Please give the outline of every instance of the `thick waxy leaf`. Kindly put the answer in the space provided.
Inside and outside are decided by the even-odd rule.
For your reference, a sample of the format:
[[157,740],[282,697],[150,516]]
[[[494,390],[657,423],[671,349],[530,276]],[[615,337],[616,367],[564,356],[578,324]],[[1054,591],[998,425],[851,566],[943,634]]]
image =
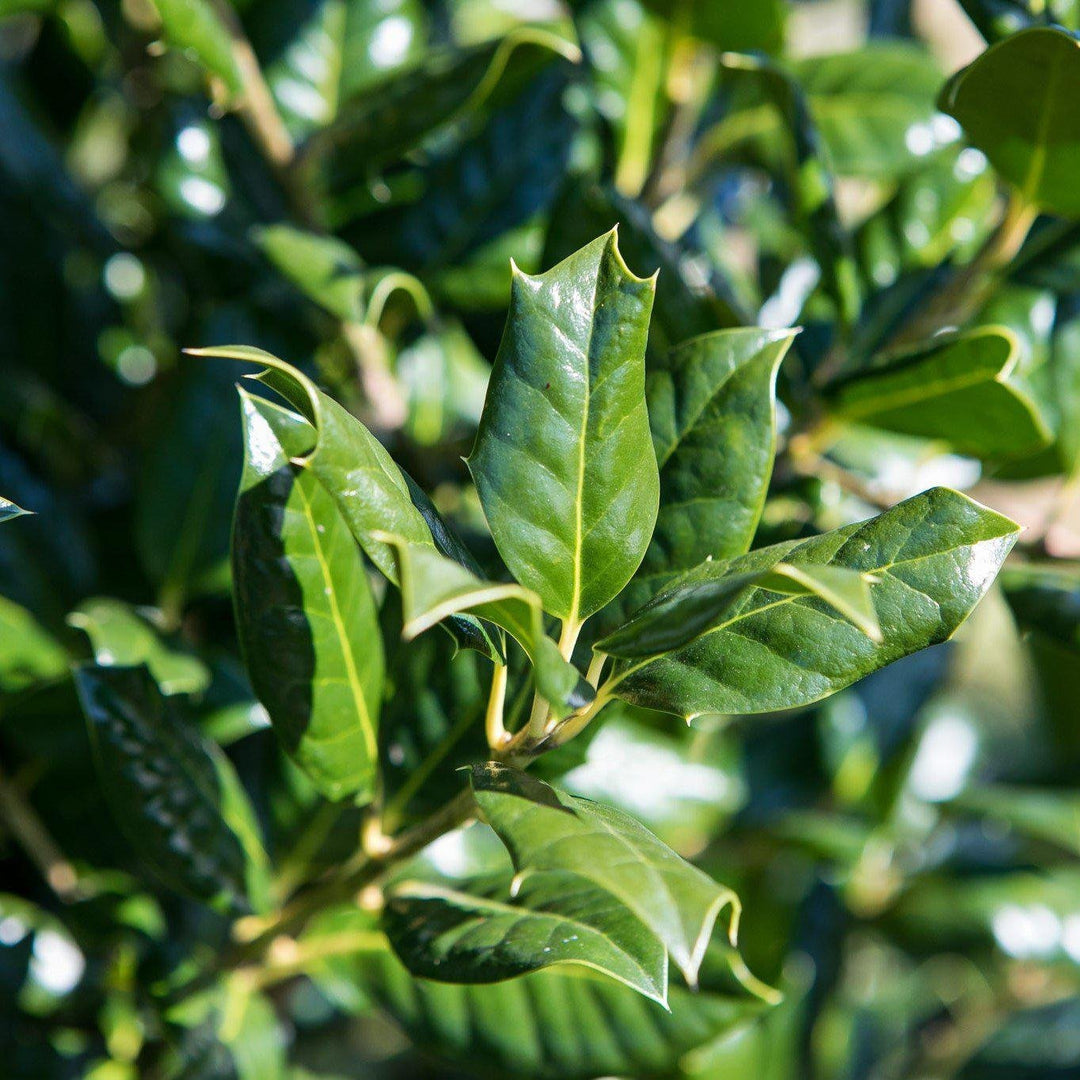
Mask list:
[[942,340],[934,340],[915,351],[836,383],[830,391],[831,409],[838,416],[905,434],[939,439],[963,453],[984,458],[1017,456],[1046,444],[1050,435],[1034,404],[1023,391],[1008,381],[1016,370],[1020,352],[1015,334],[1003,327],[984,327]]
[[752,588],[783,595],[819,598],[870,637],[880,642],[881,634],[870,592],[871,576],[844,567],[807,565],[795,566],[780,562],[762,571],[730,574],[726,562],[707,562],[679,578],[631,617],[629,622],[595,644],[596,650],[627,659],[653,656],[683,647],[707,632],[722,628],[727,618],[735,614]]
[[362,318],[365,310],[364,263],[349,245],[333,237],[303,231],[283,223],[259,228],[253,237],[272,264],[307,297],[343,321],[354,321]]
[[474,766],[471,773],[472,787],[482,814],[510,851],[519,880],[538,875],[572,875],[583,879],[624,903],[662,942],[690,985],[694,985],[718,914],[730,904],[729,938],[734,946],[740,908],[737,896],[685,861],[629,815],[613,808],[564,794],[521,771],[494,763]]
[[551,219],[544,250],[545,266],[567,258],[599,233],[618,225],[620,249],[628,262],[645,272],[658,271],[654,310],[649,333],[650,363],[687,339],[725,327],[737,327],[752,321],[740,311],[728,283],[711,267],[702,271],[696,262],[693,274],[688,270],[685,246],[678,248],[661,240],[652,227],[649,215],[640,204],[611,190],[573,177],[551,210]]
[[8,520],[28,513],[29,512],[9,500],[0,497],[0,522]]
[[170,44],[195,60],[207,73],[220,79],[231,94],[239,94],[243,82],[232,50],[229,33],[208,0],[152,0],[161,18],[166,39]]
[[573,60],[580,58],[576,47],[547,31],[526,27],[501,38],[466,49],[430,53],[422,64],[379,85],[342,110],[334,124],[310,137],[304,149],[307,166],[321,170],[328,191],[340,199],[334,214],[340,217],[351,217],[350,198],[352,190],[447,124],[486,103],[504,80],[519,78],[558,55]]
[[577,878],[560,879],[526,878],[511,900],[471,894],[427,883],[405,882],[392,888],[382,922],[395,951],[414,975],[446,982],[469,983],[496,982],[558,964],[574,963],[594,969],[665,1005],[667,992],[667,952],[657,937],[617,899]]
[[1021,31],[992,46],[967,67],[955,74],[942,91],[939,106],[959,121],[971,142],[986,154],[999,173],[1014,184],[1028,203],[1072,218],[1080,212],[1080,189],[1074,181],[1080,164],[1080,116],[1072,106],[1080,91],[1080,41],[1063,30],[1038,27]]
[[924,156],[956,136],[955,125],[936,114],[935,100],[943,78],[930,52],[910,43],[898,41],[871,41],[855,52],[806,58],[793,64],[794,75],[806,95],[812,117],[828,151],[832,166],[838,174],[891,178],[913,167]]
[[69,659],[64,649],[46,630],[41,627],[30,611],[4,597],[0,597],[0,694],[16,693],[36,684],[65,676],[69,669]]
[[594,690],[559,653],[555,644],[544,632],[541,598],[533,591],[515,583],[484,582],[458,563],[441,555],[431,547],[406,543],[395,538],[386,537],[396,550],[401,590],[405,638],[411,639],[451,615],[467,611],[496,624],[515,638],[527,653],[535,669],[537,689],[560,716],[586,705],[594,698]]
[[1018,525],[949,488],[936,488],[905,501],[873,519],[812,538],[760,549],[726,563],[725,576],[759,572],[782,561],[805,570],[808,565],[841,567],[876,577],[872,595],[883,638],[879,643],[839,617],[821,599],[752,588],[721,624],[684,648],[653,660],[626,662],[615,672],[611,689],[614,695],[641,705],[690,717],[702,713],[758,713],[810,704],[905,655],[949,638],[983,595],[1019,534]]
[[552,1080],[582,1080],[599,1076],[662,1076],[671,1074],[687,1051],[722,1038],[768,1014],[768,1007],[733,981],[724,961],[704,966],[702,987],[694,993],[673,980],[669,992],[670,1012],[639,993],[578,966],[561,965],[493,985],[456,985],[411,977],[375,931],[372,916],[353,906],[328,913],[311,924],[303,939],[317,949],[319,941],[334,940],[353,947],[348,953],[340,950],[317,967],[312,975],[323,991],[349,1009],[363,1008],[371,999],[389,1013],[417,1043],[442,1058],[458,1061],[473,1069],[480,1060],[497,1075]]
[[163,694],[183,693],[198,694],[207,689],[211,678],[209,669],[196,657],[168,646],[153,625],[131,607],[121,601],[108,598],[96,598],[84,602],[68,616],[69,624],[84,631],[89,636],[97,665],[128,667],[146,664]]
[[[223,357],[254,363],[266,369],[259,378],[281,395],[312,425],[310,445],[304,452],[294,454],[296,463],[311,470],[333,499],[343,519],[368,556],[391,581],[397,581],[393,549],[373,535],[383,531],[413,543],[433,545],[451,558],[465,558],[464,548],[449,531],[421,491],[412,483],[368,429],[334,400],[318,390],[312,381],[292,366],[262,350],[247,346],[223,346],[189,350],[192,355]],[[470,617],[456,617],[448,622],[460,645],[473,648],[492,656],[497,654],[485,631]]]
[[654,447],[660,470],[660,506],[654,533],[637,574],[602,619],[608,627],[654,595],[670,578],[711,558],[726,558],[746,552],[754,538],[772,472],[776,440],[775,375],[795,335],[791,330],[732,329],[696,337],[650,363],[646,378],[646,398]]
[[258,842],[253,815],[229,762],[179,714],[174,700],[163,697],[146,666],[127,668],[86,665],[76,670],[76,684],[89,727],[102,786],[120,828],[144,864],[152,869],[168,886],[233,912],[261,906],[265,887],[265,857]]
[[538,592],[546,610],[574,624],[591,615],[619,593],[639,565],[655,524],[658,499],[658,472],[650,440],[644,394],[644,357],[654,282],[637,278],[624,265],[613,230],[537,278],[515,271],[510,310],[469,466],[499,551],[520,582]]
[[367,801],[373,793],[378,756],[377,729],[383,689],[384,658],[377,616],[360,550],[333,500],[313,472],[291,461],[310,447],[315,433],[304,418],[240,391],[246,449],[245,466],[237,499],[233,536],[233,577],[238,633],[253,686],[284,745],[322,794],[335,800],[350,794]]

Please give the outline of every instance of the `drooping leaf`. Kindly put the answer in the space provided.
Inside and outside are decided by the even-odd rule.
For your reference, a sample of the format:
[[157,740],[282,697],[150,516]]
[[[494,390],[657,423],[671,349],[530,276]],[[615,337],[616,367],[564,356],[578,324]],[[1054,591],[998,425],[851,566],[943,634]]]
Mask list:
[[480,812],[509,850],[519,879],[575,876],[610,894],[633,912],[662,942],[688,982],[694,985],[720,910],[730,905],[729,939],[734,947],[740,909],[737,896],[685,861],[631,817],[611,807],[566,795],[521,771],[494,763],[473,766],[470,779]]
[[787,330],[738,329],[719,331],[693,339],[650,364],[646,376],[646,397],[653,442],[660,470],[660,506],[653,536],[636,576],[604,616],[604,626],[611,626],[620,612],[624,617],[674,576],[710,558],[723,559],[746,552],[754,538],[772,471],[776,440],[775,383],[777,370],[795,335]]
[[597,651],[627,659],[650,657],[682,648],[706,633],[724,628],[727,619],[736,615],[751,589],[791,597],[817,597],[872,639],[881,641],[881,633],[871,597],[869,576],[846,567],[809,564],[795,565],[779,562],[755,572],[728,573],[729,563],[709,561],[681,576],[640,609],[624,625],[595,644]]
[[172,647],[162,640],[160,632],[136,610],[119,600],[102,597],[85,601],[68,615],[69,624],[84,631],[90,639],[96,663],[103,666],[129,667],[146,664],[163,694],[199,694],[209,686],[211,672],[196,656]]
[[[375,532],[386,532],[413,543],[433,545],[449,557],[462,559],[464,550],[420,490],[407,477],[368,429],[333,399],[319,391],[312,381],[292,366],[262,350],[247,346],[221,346],[187,351],[194,355],[230,358],[256,364],[265,370],[258,378],[281,395],[312,426],[311,441],[306,451],[294,455],[298,464],[310,469],[332,498],[350,530],[372,561],[395,584],[396,570],[392,547],[374,537]],[[484,629],[468,616],[452,618],[448,623],[460,644],[492,656],[497,654]]]
[[146,666],[128,668],[85,665],[76,670],[76,684],[89,727],[101,783],[120,828],[144,865],[152,869],[167,886],[234,913],[260,905],[265,886],[265,855],[251,845],[253,816],[229,764],[215,746],[202,738],[179,713],[175,700],[163,697]]
[[335,202],[334,217],[341,219],[352,216],[351,198],[355,189],[439,129],[486,103],[504,79],[509,81],[535,70],[555,56],[578,60],[578,50],[557,35],[536,28],[522,27],[499,39],[459,50],[451,49],[429,53],[423,63],[380,84],[340,111],[337,121],[311,137],[304,148],[305,166],[321,177],[321,185]]
[[588,617],[620,592],[639,565],[650,538],[658,504],[658,473],[649,435],[644,393],[644,355],[654,282],[634,277],[620,257],[614,230],[539,277],[515,273],[511,307],[469,466],[499,551],[519,581],[539,594],[546,610],[574,624]]
[[242,79],[232,49],[229,32],[208,0],[152,0],[161,18],[167,42],[197,62],[208,74],[219,78],[231,94],[240,94]]
[[668,956],[661,942],[624,905],[608,893],[573,877],[566,880],[526,878],[509,899],[473,894],[435,884],[406,881],[394,886],[388,897],[382,923],[397,954],[415,976],[460,984],[497,982],[554,965],[578,964],[595,970],[666,1006]]
[[64,649],[38,622],[30,611],[4,597],[0,597],[0,694],[13,694],[39,683],[51,681],[67,674],[69,667],[69,659]]
[[401,590],[405,638],[411,639],[453,614],[468,611],[493,623],[512,635],[527,653],[535,669],[537,689],[560,716],[587,705],[594,695],[593,689],[559,653],[557,648],[544,631],[541,598],[531,590],[515,583],[500,584],[481,580],[458,563],[441,555],[432,548],[387,538],[396,551]]
[[323,795],[336,800],[351,794],[365,801],[373,794],[378,757],[377,735],[384,680],[384,657],[377,616],[361,553],[334,501],[313,472],[291,461],[310,447],[315,433],[302,417],[241,391],[246,454],[233,527],[233,576],[238,634],[253,686],[286,749]]
[[1037,27],[1025,29],[995,44],[950,79],[942,91],[939,106],[961,124],[970,141],[987,156],[999,173],[1017,187],[1023,200],[1033,205],[1071,218],[1080,213],[1080,194],[1074,181],[1080,162],[1080,119],[1070,105],[1080,91],[1080,42],[1071,34],[1055,28]]
[[835,383],[829,393],[830,408],[839,417],[901,433],[939,439],[961,452],[984,458],[1013,457],[1038,448],[1048,441],[1049,433],[1035,406],[1024,391],[1009,381],[1016,369],[1020,354],[1016,335],[1004,327],[989,326],[928,343],[909,353]]
[[819,599],[753,588],[721,624],[684,648],[655,659],[626,662],[616,670],[611,688],[614,695],[644,706],[690,717],[702,713],[754,713],[792,708],[812,703],[905,655],[947,639],[964,620],[992,582],[1020,530],[1012,521],[949,489],[935,488],[905,501],[873,519],[812,538],[760,549],[725,563],[723,575],[755,574],[782,561],[804,569],[807,564],[841,567],[876,577],[872,595],[883,639],[879,643],[836,615]]

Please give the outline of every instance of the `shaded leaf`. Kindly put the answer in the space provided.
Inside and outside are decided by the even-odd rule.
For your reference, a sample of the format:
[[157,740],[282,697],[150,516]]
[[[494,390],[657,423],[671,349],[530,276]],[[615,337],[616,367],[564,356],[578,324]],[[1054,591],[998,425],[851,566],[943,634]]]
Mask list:
[[883,638],[877,643],[854,626],[837,618],[823,601],[808,596],[779,596],[763,588],[752,588],[721,625],[680,650],[652,660],[628,662],[615,669],[610,692],[633,703],[686,716],[712,712],[737,714],[772,711],[810,704],[905,655],[949,638],[989,587],[1019,532],[1018,525],[949,488],[936,488],[901,503],[873,519],[806,540],[774,545],[728,561],[721,571],[725,576],[759,572],[781,561],[804,569],[807,564],[841,567],[880,579],[873,587],[873,599]]
[[232,50],[229,32],[208,0],[152,0],[161,18],[167,42],[198,63],[207,73],[220,79],[231,94],[240,94],[242,87],[242,79]]
[[310,446],[315,433],[304,418],[241,391],[246,453],[233,528],[233,575],[238,634],[253,686],[285,747],[323,795],[336,800],[351,794],[364,801],[373,795],[378,757],[377,731],[383,691],[384,659],[376,611],[360,550],[335,504],[314,473],[291,461]]
[[907,354],[899,356],[834,384],[828,395],[831,409],[835,415],[900,433],[938,439],[965,453],[980,457],[1009,457],[1032,451],[1048,441],[1049,433],[1035,406],[1023,390],[1009,381],[1016,371],[1020,354],[1016,335],[1005,328],[991,326],[932,341]]
[[639,565],[655,523],[658,494],[657,468],[650,442],[644,395],[644,353],[653,293],[653,281],[634,277],[621,259],[614,230],[539,277],[515,273],[512,302],[469,466],[499,551],[520,582],[540,594],[545,609],[575,625],[589,616],[620,592]]
[[42,682],[50,681],[66,675],[69,669],[69,660],[64,648],[38,622],[30,611],[0,595],[0,694],[14,694]]

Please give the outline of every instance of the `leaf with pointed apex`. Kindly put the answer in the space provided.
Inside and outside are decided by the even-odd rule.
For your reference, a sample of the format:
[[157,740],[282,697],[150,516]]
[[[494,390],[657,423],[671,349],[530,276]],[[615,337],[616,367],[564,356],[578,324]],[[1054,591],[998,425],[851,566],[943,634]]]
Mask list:
[[526,878],[510,899],[476,895],[429,883],[408,881],[394,885],[387,898],[382,924],[397,954],[414,975],[446,982],[467,983],[496,982],[555,965],[578,964],[605,974],[667,1007],[667,952],[658,938],[618,899],[576,877],[545,876]]
[[795,331],[750,328],[718,331],[691,339],[649,365],[646,377],[646,398],[653,441],[660,471],[660,505],[654,534],[636,576],[602,615],[603,627],[614,627],[676,576],[711,558],[724,559],[746,552],[755,536],[773,467],[776,441],[775,384],[777,370],[791,345]]
[[334,502],[313,472],[292,462],[311,445],[315,433],[303,417],[240,390],[246,458],[236,505],[233,530],[233,580],[238,634],[253,687],[285,748],[322,794],[333,800],[352,795],[366,802],[373,794],[378,761],[377,731],[384,684],[384,656],[377,615],[361,552]]
[[1016,335],[1005,327],[986,326],[943,339],[935,339],[906,354],[837,382],[827,392],[833,414],[842,418],[905,434],[940,439],[961,452],[982,458],[1011,457],[1030,452],[1046,444],[1050,435],[1034,403],[1020,388],[1008,382],[1016,368],[1020,352]]
[[96,661],[99,665],[129,667],[145,663],[164,694],[199,694],[209,686],[211,675],[209,669],[195,656],[169,646],[150,622],[128,604],[111,598],[93,598],[82,603],[70,613],[67,620],[70,625],[84,631],[90,640]]
[[[294,454],[297,464],[310,469],[335,502],[351,532],[381,572],[396,584],[396,568],[392,548],[373,536],[382,530],[414,543],[433,545],[451,558],[461,558],[463,549],[426,499],[419,507],[413,492],[418,490],[368,429],[332,398],[322,393],[306,375],[268,352],[251,346],[235,345],[185,350],[191,355],[234,359],[259,365],[264,371],[254,376],[280,394],[312,427],[309,447]],[[448,625],[458,643],[494,658],[499,652],[482,626],[468,615],[451,618]]]
[[807,705],[908,654],[949,638],[989,587],[1020,531],[1016,524],[955,491],[937,487],[901,503],[877,517],[802,541],[793,541],[757,550],[725,563],[722,574],[734,576],[763,572],[782,562],[806,570],[808,565],[841,567],[876,577],[872,595],[881,631],[880,643],[838,616],[817,596],[781,595],[761,587],[752,587],[718,625],[685,647],[657,658],[622,662],[608,687],[613,695],[640,705],[689,717],[703,713],[741,714],[774,711]]
[[781,562],[757,572],[728,573],[728,563],[709,561],[690,571],[665,588],[618,629],[595,644],[597,651],[627,659],[651,657],[681,648],[714,629],[745,600],[751,588],[788,596],[818,597],[873,640],[881,641],[881,632],[874,609],[867,575],[843,567],[806,565],[796,566]]
[[527,653],[535,669],[536,687],[560,717],[585,706],[594,698],[595,692],[574,667],[561,656],[554,642],[544,633],[542,605],[536,592],[515,583],[484,582],[458,563],[441,555],[429,546],[411,544],[386,534],[377,534],[396,551],[403,609],[404,637],[411,639],[453,614],[467,611],[493,623],[512,635]]
[[499,552],[519,581],[539,594],[546,610],[574,624],[586,619],[620,592],[640,564],[655,522],[658,500],[658,472],[649,434],[644,394],[644,355],[655,282],[635,277],[624,264],[612,230],[539,277],[515,272],[510,309],[469,466]]
[[0,522],[31,513],[9,500],[0,497]]
[[735,894],[677,855],[636,820],[616,809],[564,794],[519,770],[495,763],[472,766],[471,783],[481,813],[510,851],[519,880],[548,875],[580,877],[622,902],[660,939],[688,982],[693,986],[719,911],[730,905],[729,940],[734,948],[741,904]]
[[147,667],[105,667],[88,664],[75,670],[76,685],[89,728],[102,787],[119,826],[135,850],[139,860],[154,871],[167,886],[233,913],[265,907],[267,867],[250,806],[228,759],[180,713],[175,699],[162,696]]
[[208,0],[153,0],[161,19],[166,39],[173,47],[195,59],[207,74],[219,78],[231,94],[238,95],[242,89],[242,78],[234,55],[229,32]]
[[1080,190],[1075,181],[1080,164],[1080,116],[1072,105],[1080,93],[1080,43],[1074,35],[1057,28],[1037,27],[1020,31],[992,46],[949,79],[939,97],[939,107],[960,122],[972,144],[985,153],[999,173],[1017,187],[1026,203],[1070,218],[1080,214]]

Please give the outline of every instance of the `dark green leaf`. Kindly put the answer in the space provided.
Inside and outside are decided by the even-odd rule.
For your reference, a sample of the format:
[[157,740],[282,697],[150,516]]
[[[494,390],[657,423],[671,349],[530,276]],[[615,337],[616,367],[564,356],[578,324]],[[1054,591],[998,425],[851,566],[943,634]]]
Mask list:
[[197,657],[169,646],[162,639],[160,632],[140,613],[121,601],[108,598],[95,598],[83,602],[68,617],[69,624],[84,631],[90,639],[96,663],[102,666],[130,667],[145,664],[164,694],[200,694],[210,683],[210,671]]
[[961,452],[984,458],[1016,456],[1036,449],[1048,441],[1049,432],[1031,399],[1008,379],[1015,373],[1020,354],[1016,335],[1004,327],[990,326],[931,341],[906,355],[896,357],[835,384],[829,394],[832,411],[839,417],[901,433],[942,440]]
[[384,660],[377,616],[360,550],[334,502],[312,471],[292,463],[311,446],[315,433],[302,417],[241,391],[246,451],[245,466],[237,499],[233,536],[233,575],[238,633],[253,686],[285,747],[323,795],[335,800],[351,794],[366,802],[373,795],[378,756],[377,731],[383,690]]
[[499,551],[519,580],[539,594],[547,610],[575,626],[619,593],[639,565],[652,533],[658,501],[658,474],[650,442],[644,394],[644,356],[654,282],[634,277],[621,258],[614,230],[537,278],[516,271],[511,306],[469,466]]
[[694,985],[720,910],[730,905],[729,939],[734,947],[740,909],[737,896],[685,861],[629,815],[602,804],[571,797],[518,770],[494,763],[472,767],[472,787],[482,814],[509,849],[519,879],[574,876],[610,894],[635,914],[662,942],[688,982]]
[[754,713],[792,708],[812,703],[907,654],[949,638],[991,584],[1020,530],[1013,522],[952,490],[937,488],[911,498],[873,519],[812,538],[761,549],[724,563],[724,576],[760,572],[782,561],[802,568],[808,564],[842,567],[881,579],[873,587],[873,599],[883,637],[878,643],[836,615],[820,600],[804,596],[781,596],[760,587],[752,589],[722,624],[681,650],[656,659],[624,664],[616,670],[610,689],[614,695],[641,705],[690,717],[702,713]]
[[162,696],[147,667],[122,668],[87,665],[76,670],[76,683],[89,726],[102,785],[120,828],[143,864],[152,869],[167,886],[234,912],[261,906],[265,898],[265,857],[257,843],[251,810],[227,760],[214,745],[202,739],[178,712],[175,700]]
[[1080,574],[1075,567],[1047,563],[1021,565],[1006,568],[1001,579],[1006,598],[1020,627],[1025,630],[1035,630],[1070,650],[1080,652]]
[[785,10],[784,5],[778,0],[757,0],[753,3],[747,3],[742,0],[690,0],[675,10],[663,0],[645,0],[646,4],[661,15],[678,23],[680,29],[685,28],[695,35],[723,49],[742,52],[761,51],[775,51],[782,44]]
[[242,86],[242,80],[232,49],[229,32],[208,0],[152,0],[162,20],[166,39],[173,46],[195,61],[210,75],[219,78],[231,94],[240,94]]
[[942,91],[939,106],[959,121],[973,145],[983,151],[1000,174],[1016,186],[1025,202],[1067,216],[1080,214],[1080,191],[1074,181],[1080,162],[1080,118],[1071,104],[1080,92],[1080,41],[1061,29],[1033,28],[1016,33],[988,49],[969,65],[954,75]]
[[392,887],[384,914],[384,926],[397,954],[414,975],[446,982],[469,983],[496,982],[558,964],[577,964],[594,969],[665,1005],[667,990],[667,953],[658,939],[619,900],[575,877],[566,880],[525,878],[510,900],[479,896],[427,883],[405,881]]

